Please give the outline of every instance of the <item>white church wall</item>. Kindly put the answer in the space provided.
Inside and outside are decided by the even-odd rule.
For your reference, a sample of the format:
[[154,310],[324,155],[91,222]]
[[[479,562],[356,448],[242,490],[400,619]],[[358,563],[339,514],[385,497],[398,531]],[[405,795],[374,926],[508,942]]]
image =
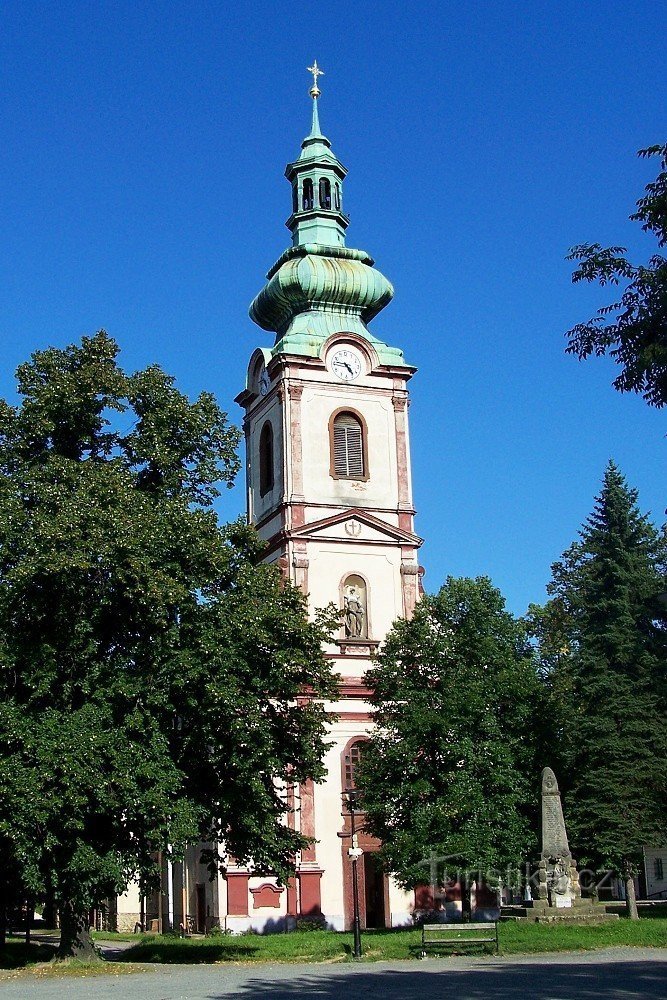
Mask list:
[[331,602],[341,607],[340,584],[349,574],[360,574],[367,582],[368,637],[372,639],[383,639],[392,624],[402,613],[401,570],[401,552],[399,547],[375,548],[360,546],[338,546],[334,543],[311,543],[308,548],[309,568],[308,584],[309,592],[309,607],[312,611]]
[[249,879],[249,913],[248,920],[249,928],[259,933],[269,933],[283,931],[287,928],[287,892],[285,887],[280,887],[275,878],[257,876]]
[[137,883],[130,883],[126,892],[117,897],[116,911],[117,915],[117,930],[120,932],[133,932],[136,924],[140,921],[140,912],[141,908],[139,887]]
[[[339,383],[326,388],[305,385],[301,403],[302,421],[302,470],[304,495],[335,506],[365,506],[397,508],[397,471],[393,406],[389,397],[377,395],[356,385],[354,393],[342,391]],[[329,423],[333,413],[346,406],[363,416],[367,431],[368,478],[359,480],[336,479],[331,476],[331,456],[329,444]]]
[[[283,463],[281,457],[284,453],[282,414],[278,398],[274,395],[255,410],[248,435],[247,450],[249,507],[251,520],[256,521],[261,519],[278,505],[282,496],[283,488]],[[260,493],[259,470],[259,448],[262,429],[268,421],[271,425],[273,436],[273,487],[262,497]]]
[[[361,495],[355,495],[345,498],[344,504],[339,503],[335,506],[331,503],[306,503],[304,509],[306,524],[326,519],[341,513],[341,506],[348,508],[358,508],[363,512],[366,508],[366,502]],[[388,525],[392,527],[398,527],[398,514],[396,508],[390,509],[380,508],[374,505],[372,511],[375,516],[380,517]],[[330,535],[348,543],[349,539],[340,538],[341,526],[338,525],[329,529],[322,529],[320,533],[324,536]],[[371,538],[372,530],[364,526],[364,533]]]

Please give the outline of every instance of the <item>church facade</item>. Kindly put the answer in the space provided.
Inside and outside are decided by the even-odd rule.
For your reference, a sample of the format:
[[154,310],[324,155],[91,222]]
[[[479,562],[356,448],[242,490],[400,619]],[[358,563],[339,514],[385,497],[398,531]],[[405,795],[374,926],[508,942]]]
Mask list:
[[236,399],[244,411],[248,517],[267,544],[265,558],[306,595],[310,613],[333,602],[341,611],[340,630],[325,652],[341,681],[339,700],[327,706],[332,715],[326,758],[327,779],[322,783],[307,782],[288,791],[288,821],[314,842],[298,858],[296,877],[285,887],[233,865],[212,884],[194,849],[184,863],[166,869],[161,900],[149,901],[145,918],[156,929],[186,927],[200,931],[216,924],[234,931],[279,929],[305,919],[321,920],[339,931],[352,926],[352,857],[357,850],[361,927],[393,927],[410,921],[415,899],[383,874],[376,860],[377,843],[363,831],[363,814],[356,816],[356,837],[352,837],[349,800],[364,742],[372,726],[364,677],[374,653],[397,617],[410,617],[420,594],[419,538],[414,532],[408,420],[408,383],[415,371],[397,347],[387,345],[368,326],[393,297],[393,288],[365,251],[347,247],[343,192],[346,170],[320,130],[316,63],[312,99],[312,128],[285,174],[291,187],[290,245],[268,272],[265,284],[250,307],[250,317],[265,334],[249,360],[246,384]]

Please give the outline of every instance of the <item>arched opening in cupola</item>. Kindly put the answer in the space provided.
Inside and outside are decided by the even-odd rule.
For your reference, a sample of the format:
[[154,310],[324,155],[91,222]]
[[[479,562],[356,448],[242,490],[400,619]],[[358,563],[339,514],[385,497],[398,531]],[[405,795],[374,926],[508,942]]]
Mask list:
[[312,210],[314,203],[314,193],[313,182],[309,177],[303,180],[302,197],[302,210]]
[[319,201],[321,209],[330,210],[331,208],[331,185],[329,179],[325,178],[321,178],[319,181]]
[[334,186],[334,206],[336,211],[340,211],[341,205],[341,200],[340,196],[341,194],[340,190],[340,186],[337,181]]

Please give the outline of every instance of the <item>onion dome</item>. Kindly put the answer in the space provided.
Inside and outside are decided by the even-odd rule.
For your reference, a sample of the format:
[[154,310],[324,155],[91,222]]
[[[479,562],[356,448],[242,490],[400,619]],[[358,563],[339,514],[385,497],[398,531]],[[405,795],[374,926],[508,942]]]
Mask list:
[[393,286],[374,266],[374,261],[366,252],[345,247],[345,233],[350,220],[343,212],[343,184],[347,171],[332,151],[330,141],[321,132],[318,109],[319,88],[316,80],[322,73],[316,62],[309,69],[315,79],[310,91],[313,102],[311,131],[302,142],[300,156],[286,167],[285,174],[292,187],[292,213],[285,224],[292,234],[292,246],[285,251],[267,274],[267,282],[250,306],[250,318],[263,329],[275,332],[276,340],[272,354],[287,353],[317,356],[324,341],[335,332],[352,332],[360,335],[374,345],[382,364],[405,365],[402,352],[384,344],[369,332],[367,325],[393,298]]

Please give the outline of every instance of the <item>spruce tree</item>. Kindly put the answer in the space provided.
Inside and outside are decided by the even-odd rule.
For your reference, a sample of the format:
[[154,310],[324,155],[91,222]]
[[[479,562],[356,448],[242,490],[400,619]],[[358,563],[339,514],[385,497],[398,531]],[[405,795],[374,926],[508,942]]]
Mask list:
[[665,578],[665,542],[637,505],[637,491],[630,488],[612,461],[605,472],[602,491],[576,542],[553,567],[554,577],[548,589],[552,597],[545,610],[545,619],[554,625],[561,651],[555,668],[553,689],[560,696],[560,755],[566,771],[565,814],[571,840],[580,862],[597,870],[611,870],[625,879],[629,916],[637,916],[633,877],[638,873],[643,845],[665,843],[667,827],[667,733],[665,727],[665,670],[667,663],[667,624],[662,600],[667,586]]

